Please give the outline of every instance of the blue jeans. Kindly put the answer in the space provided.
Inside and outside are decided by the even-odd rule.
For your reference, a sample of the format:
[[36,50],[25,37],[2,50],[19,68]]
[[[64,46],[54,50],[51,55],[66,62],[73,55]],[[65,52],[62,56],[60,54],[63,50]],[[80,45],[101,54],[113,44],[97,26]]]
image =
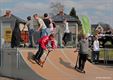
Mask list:
[[50,28],[46,28],[46,34],[49,35],[51,34]]
[[42,37],[47,35],[46,29],[42,29],[40,35]]
[[30,45],[29,46],[33,47],[33,43],[34,39],[33,40],[33,35],[35,31],[34,29],[30,29],[29,32],[29,39]]
[[51,34],[50,28],[44,28],[46,29],[42,29],[40,35],[40,37],[46,36]]

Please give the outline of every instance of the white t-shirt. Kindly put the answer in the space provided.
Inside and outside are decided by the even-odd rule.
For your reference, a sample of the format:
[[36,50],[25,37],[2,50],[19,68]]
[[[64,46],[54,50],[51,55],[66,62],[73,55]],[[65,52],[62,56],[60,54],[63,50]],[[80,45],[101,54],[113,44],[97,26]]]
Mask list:
[[65,31],[63,32],[68,33],[70,32],[69,29],[68,22],[66,22],[65,25]]
[[42,23],[42,29],[43,29],[47,28],[44,22],[40,17],[38,20],[41,25]]
[[93,44],[93,50],[95,51],[99,51],[100,50],[99,45],[99,41],[97,40],[95,40]]

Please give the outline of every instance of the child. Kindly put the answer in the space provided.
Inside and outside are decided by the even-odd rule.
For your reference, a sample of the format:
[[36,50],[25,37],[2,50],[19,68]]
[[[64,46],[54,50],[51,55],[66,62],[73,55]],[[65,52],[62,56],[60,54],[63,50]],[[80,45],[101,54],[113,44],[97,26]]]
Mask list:
[[51,34],[48,36],[44,36],[41,38],[40,38],[38,42],[39,42],[39,49],[34,57],[34,60],[38,62],[39,63],[42,61],[40,59],[44,52],[44,50],[48,51],[47,47],[45,46],[49,43],[47,42],[50,42],[53,49],[55,48],[55,41],[54,36],[55,35]]
[[[78,69],[80,72],[85,72],[84,69],[85,65],[88,55],[88,51],[89,45],[88,40],[86,36],[87,35],[82,34],[81,37],[81,38],[78,45],[79,55],[79,62],[78,60],[79,64]],[[75,68],[76,70],[76,67]]]
[[94,38],[93,47],[93,51],[92,55],[93,63],[98,63],[99,61],[99,49],[100,51],[98,38],[97,34]]

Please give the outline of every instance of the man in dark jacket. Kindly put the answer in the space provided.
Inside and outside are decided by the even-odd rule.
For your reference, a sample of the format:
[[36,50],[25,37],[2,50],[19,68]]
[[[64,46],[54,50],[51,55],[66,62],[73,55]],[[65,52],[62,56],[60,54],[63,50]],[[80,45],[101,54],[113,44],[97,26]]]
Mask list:
[[21,34],[19,26],[19,21],[17,19],[15,25],[14,29],[12,33],[11,46],[12,48],[17,47],[21,46],[20,45],[21,39]]

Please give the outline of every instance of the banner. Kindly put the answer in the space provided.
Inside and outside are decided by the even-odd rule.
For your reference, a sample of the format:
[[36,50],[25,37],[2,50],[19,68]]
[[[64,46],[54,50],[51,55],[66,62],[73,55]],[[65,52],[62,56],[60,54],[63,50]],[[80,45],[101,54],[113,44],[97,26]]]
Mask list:
[[91,34],[91,27],[90,22],[87,16],[82,16],[82,22],[81,20],[82,24],[83,33],[88,36]]
[[12,32],[11,28],[5,28],[4,32],[4,36],[5,42],[10,43],[11,42]]

